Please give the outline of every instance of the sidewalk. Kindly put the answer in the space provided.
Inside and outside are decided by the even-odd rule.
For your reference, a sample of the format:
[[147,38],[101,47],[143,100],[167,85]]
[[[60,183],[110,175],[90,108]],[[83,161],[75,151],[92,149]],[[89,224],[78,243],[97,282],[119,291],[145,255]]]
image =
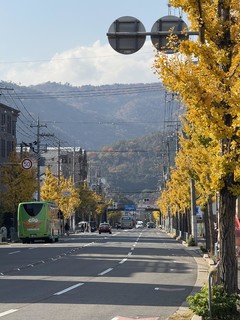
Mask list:
[[[190,295],[193,295],[199,292],[198,288],[203,286],[208,283],[208,277],[210,269],[214,266],[214,263],[212,259],[208,257],[208,255],[203,253],[201,249],[199,248],[202,246],[202,242],[200,241],[197,246],[189,247],[183,241],[182,243],[186,246],[186,250],[193,256],[197,264],[198,268],[197,277],[195,285]],[[202,320],[202,317],[193,314],[189,308],[187,302],[184,302],[176,312],[165,320]],[[238,258],[238,287],[240,290],[240,255]]]
[[[183,245],[187,246],[186,247],[186,250],[193,256],[197,264],[197,278],[193,289],[190,295],[195,295],[198,291],[199,293],[199,287],[203,287],[208,281],[209,267],[209,262],[210,264],[208,257],[205,256],[200,248],[200,246],[196,246],[188,247],[183,241]],[[188,307],[188,305],[186,301],[185,301],[175,313],[165,320],[201,320],[201,317],[194,315]]]

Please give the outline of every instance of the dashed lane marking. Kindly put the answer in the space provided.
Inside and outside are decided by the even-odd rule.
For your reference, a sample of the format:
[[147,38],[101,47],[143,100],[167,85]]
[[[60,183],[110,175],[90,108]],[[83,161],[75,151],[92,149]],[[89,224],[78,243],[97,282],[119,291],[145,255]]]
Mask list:
[[140,317],[136,318],[133,318],[118,316],[115,317],[110,320],[132,320],[136,319],[143,320],[157,320],[161,319],[159,317],[143,318],[138,318]]
[[98,274],[100,276],[104,275],[109,272],[113,270],[113,268],[110,268]]
[[128,260],[129,259],[125,258],[123,259],[118,263],[121,264],[122,264]]
[[22,251],[14,251],[7,254],[10,254],[8,255],[19,253]]
[[74,285],[63,290],[54,294],[55,295],[60,295],[65,293],[78,287],[83,285],[85,283],[79,283],[75,285]]
[[4,312],[0,313],[0,317],[2,317],[15,312],[19,310],[17,309],[11,309],[9,310],[8,310]]

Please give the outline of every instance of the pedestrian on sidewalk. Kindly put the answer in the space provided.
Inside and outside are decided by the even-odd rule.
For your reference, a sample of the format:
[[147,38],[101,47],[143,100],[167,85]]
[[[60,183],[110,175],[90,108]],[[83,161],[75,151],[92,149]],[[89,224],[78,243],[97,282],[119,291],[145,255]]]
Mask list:
[[70,236],[69,235],[70,226],[69,225],[66,221],[65,227],[65,231],[66,235]]
[[7,229],[5,225],[3,225],[0,230],[2,237],[2,242],[7,242]]

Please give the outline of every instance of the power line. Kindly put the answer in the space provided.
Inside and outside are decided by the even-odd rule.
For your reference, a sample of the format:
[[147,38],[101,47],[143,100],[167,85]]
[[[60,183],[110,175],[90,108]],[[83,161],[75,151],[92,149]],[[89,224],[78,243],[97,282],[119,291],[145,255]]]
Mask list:
[[79,89],[64,91],[53,91],[31,92],[22,92],[20,91],[17,93],[14,91],[11,96],[14,98],[14,96],[20,99],[42,99],[65,98],[75,98],[77,97],[82,98],[86,98],[106,96],[122,95],[137,94],[154,92],[159,92],[163,89],[162,85],[158,83],[159,84],[147,84],[140,86],[141,85],[136,86],[115,88],[108,89],[104,88],[83,89]]
[[[72,57],[70,58],[50,58],[46,59],[30,60],[10,60],[0,61],[0,64],[18,64],[33,63],[52,62],[64,61],[83,60],[90,59],[88,60],[95,59],[107,58],[111,57],[118,58],[118,55],[116,55],[110,54],[112,55],[93,56]],[[138,55],[142,55],[151,54],[154,52],[151,50],[152,51],[138,52]]]

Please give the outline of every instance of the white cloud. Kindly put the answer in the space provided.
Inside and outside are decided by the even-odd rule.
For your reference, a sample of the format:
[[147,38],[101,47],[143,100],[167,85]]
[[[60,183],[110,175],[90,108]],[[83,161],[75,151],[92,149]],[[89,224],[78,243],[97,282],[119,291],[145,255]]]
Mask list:
[[56,53],[51,60],[39,61],[11,62],[1,63],[0,67],[1,81],[11,81],[15,83],[21,83],[21,85],[32,85],[52,81],[64,83],[68,82],[72,85],[80,86],[85,85],[98,85],[118,83],[145,83],[158,81],[157,76],[153,74],[152,68],[154,60],[154,54],[151,42],[146,42],[143,48],[134,54],[128,55],[123,55],[116,52],[108,45],[102,45],[98,40],[90,47],[77,47],[61,53]]

